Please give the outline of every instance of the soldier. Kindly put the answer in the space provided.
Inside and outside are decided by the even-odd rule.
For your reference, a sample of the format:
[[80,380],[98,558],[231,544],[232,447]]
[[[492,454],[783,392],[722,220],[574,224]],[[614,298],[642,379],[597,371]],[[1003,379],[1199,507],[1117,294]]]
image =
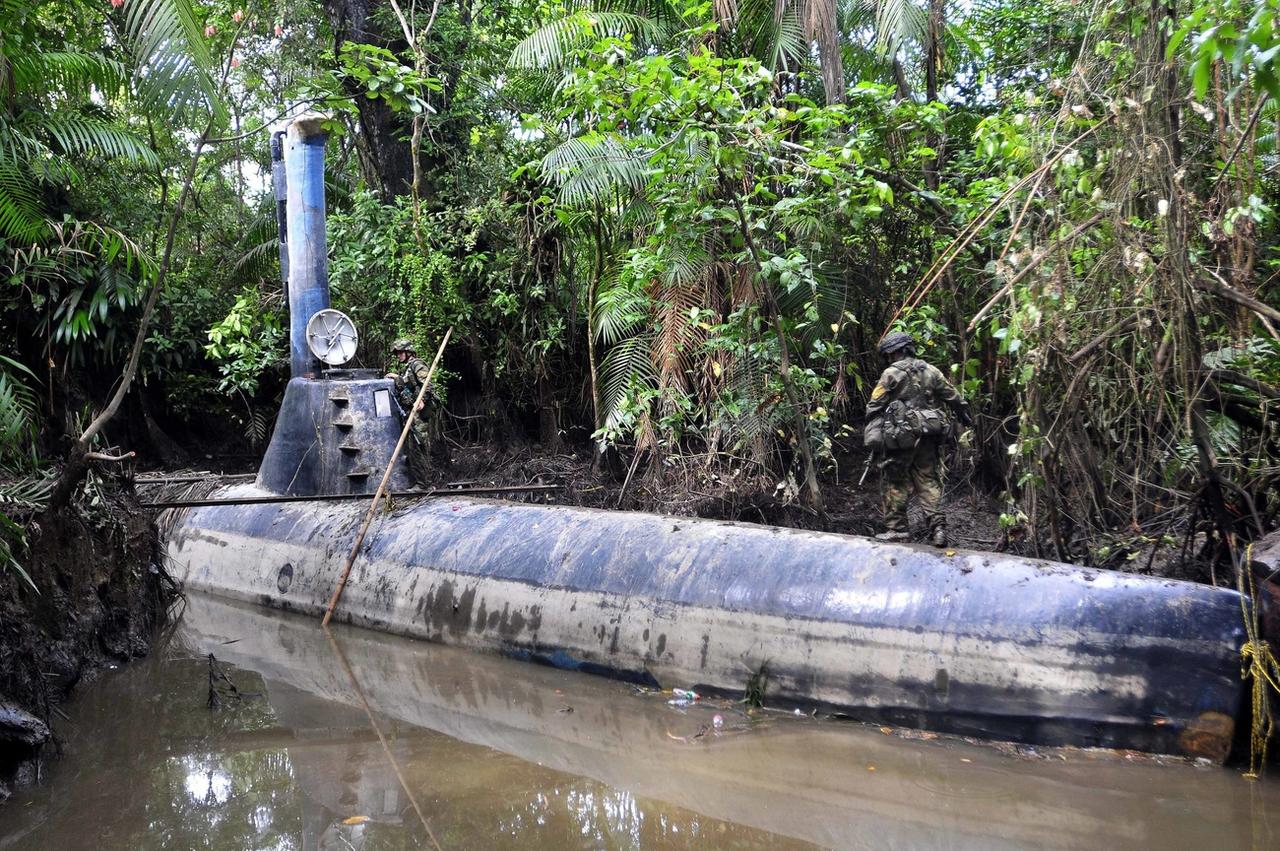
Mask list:
[[909,334],[897,332],[885,336],[878,349],[890,363],[879,379],[866,410],[867,424],[864,437],[868,450],[883,452],[883,500],[886,530],[877,539],[895,541],[907,540],[911,536],[906,507],[913,488],[929,528],[930,542],[936,546],[947,546],[946,520],[939,508],[943,490],[939,457],[941,444],[951,430],[947,408],[966,426],[971,423],[968,405],[937,368],[915,357],[915,342]]
[[[401,338],[394,342],[391,349],[398,362],[405,366],[400,374],[390,372],[385,377],[394,380],[396,391],[402,410],[408,415],[412,408],[422,387],[426,383],[430,373],[428,366],[417,356],[411,340]],[[410,447],[409,466],[414,478],[421,484],[426,482],[426,453],[433,443],[426,411],[422,410],[415,418],[412,428],[412,441],[414,446]],[[423,403],[436,395],[429,388]]]

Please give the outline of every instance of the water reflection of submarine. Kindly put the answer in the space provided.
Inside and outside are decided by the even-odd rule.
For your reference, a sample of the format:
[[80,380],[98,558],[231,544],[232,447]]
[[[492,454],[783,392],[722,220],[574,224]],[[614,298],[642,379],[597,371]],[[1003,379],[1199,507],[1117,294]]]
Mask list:
[[[302,795],[302,851],[357,851],[365,846],[370,824],[403,825],[403,792],[362,710],[294,687],[279,679],[267,682],[271,709],[282,726],[295,732],[293,740],[286,744],[294,779]],[[393,746],[403,750],[403,742]]]
[[[608,785],[718,818],[832,847],[850,847],[874,835],[877,847],[1012,847],[1024,845],[1140,847],[1157,824],[1161,833],[1180,823],[1187,838],[1214,829],[1193,807],[1156,802],[1146,821],[1135,812],[1134,799],[1142,791],[1130,765],[1124,775],[1087,761],[1021,766],[983,749],[966,749],[963,757],[941,743],[903,743],[866,728],[781,721],[757,734],[726,737],[696,748],[669,740],[668,730],[690,732],[700,723],[633,694],[621,684],[374,634],[343,630],[339,640],[378,715],[512,755],[556,771],[591,777]],[[201,650],[264,675],[273,709],[288,726],[317,729],[317,740],[339,729],[368,728],[361,711],[346,709],[336,722],[329,700],[355,707],[358,698],[314,623],[193,595],[184,627]],[[291,749],[303,786],[333,814],[351,814],[350,795],[377,820],[392,801],[403,813],[404,805],[376,741]],[[452,801],[494,780],[454,766],[437,766],[428,746],[401,728],[395,750],[407,763],[414,747],[432,768],[422,782]],[[343,767],[360,763],[360,783],[342,782]],[[561,713],[564,699],[572,702],[574,713]]]

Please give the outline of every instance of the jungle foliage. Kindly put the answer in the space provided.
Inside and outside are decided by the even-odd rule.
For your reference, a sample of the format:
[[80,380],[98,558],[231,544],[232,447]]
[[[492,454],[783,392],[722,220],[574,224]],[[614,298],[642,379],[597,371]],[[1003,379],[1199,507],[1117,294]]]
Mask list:
[[[1135,4],[1118,0],[601,0],[201,2],[197,0],[0,0],[0,326],[8,343],[0,360],[0,463],[8,479],[65,464],[49,499],[67,499],[96,451],[140,445],[165,431],[224,441],[206,423],[227,421],[260,446],[286,375],[284,307],[275,254],[266,129],[289,111],[317,108],[330,114],[330,237],[333,298],[362,328],[361,365],[384,367],[392,339],[408,335],[426,352],[453,325],[447,429],[455,440],[584,442],[668,489],[760,488],[820,513],[848,449],[857,447],[862,407],[881,367],[874,345],[887,329],[910,330],[976,406],[979,485],[1004,504],[1003,525],[1030,550],[1074,561],[1120,564],[1140,541],[1218,547],[1274,529],[1280,509],[1280,437],[1272,411],[1280,399],[1280,269],[1275,214],[1280,129],[1277,0]],[[20,546],[20,525],[5,523],[3,557]]]

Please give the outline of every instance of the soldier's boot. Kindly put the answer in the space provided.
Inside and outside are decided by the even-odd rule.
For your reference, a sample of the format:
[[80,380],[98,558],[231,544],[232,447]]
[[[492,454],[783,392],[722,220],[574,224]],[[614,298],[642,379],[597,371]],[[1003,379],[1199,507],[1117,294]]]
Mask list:
[[929,543],[937,547],[947,547],[946,517],[941,508],[943,492],[942,474],[937,445],[932,442],[919,446],[913,460],[912,482],[929,531]]
[[415,423],[405,447],[405,453],[411,479],[416,487],[422,489],[428,487],[430,480],[430,468],[425,450],[422,444],[417,422]]
[[909,470],[901,455],[892,455],[887,458],[883,473],[882,484],[883,511],[885,531],[875,536],[878,540],[889,541],[905,541],[910,539],[910,528],[907,510],[911,486]]

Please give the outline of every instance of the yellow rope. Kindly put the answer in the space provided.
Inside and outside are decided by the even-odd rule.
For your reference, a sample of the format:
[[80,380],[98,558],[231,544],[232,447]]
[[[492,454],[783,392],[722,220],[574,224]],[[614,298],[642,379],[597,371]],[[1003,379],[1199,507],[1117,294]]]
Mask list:
[[1260,638],[1257,617],[1256,595],[1252,570],[1252,543],[1246,549],[1244,562],[1239,571],[1248,581],[1247,593],[1241,594],[1241,605],[1248,639],[1241,648],[1242,678],[1252,678],[1252,720],[1250,746],[1250,769],[1244,776],[1249,779],[1257,779],[1265,766],[1268,744],[1276,725],[1268,698],[1268,685],[1280,695],[1280,665],[1267,642]]

